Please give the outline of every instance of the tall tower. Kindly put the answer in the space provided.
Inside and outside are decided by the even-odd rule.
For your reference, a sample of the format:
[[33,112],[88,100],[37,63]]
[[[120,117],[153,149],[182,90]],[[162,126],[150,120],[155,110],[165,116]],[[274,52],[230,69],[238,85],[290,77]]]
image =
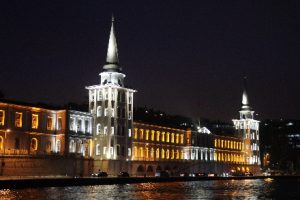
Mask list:
[[102,167],[104,161],[120,160],[123,161],[131,158],[131,139],[133,116],[133,94],[137,91],[125,87],[124,82],[125,74],[122,73],[122,69],[119,64],[118,51],[114,27],[114,18],[112,17],[111,27],[107,52],[106,62],[100,75],[100,84],[86,87],[89,92],[89,110],[92,114],[94,119],[93,132],[93,141],[95,165],[99,160],[99,169],[108,170],[110,163],[106,162],[106,167]]
[[249,101],[249,99],[247,93],[246,78],[244,78],[244,88],[242,98],[242,104],[240,112],[239,110],[240,115],[240,119],[233,119],[233,122],[235,126],[236,131],[237,129],[238,136],[244,140],[244,148],[243,150],[245,154],[245,162],[246,164],[255,165],[260,165],[259,143],[259,121],[254,119],[254,112],[250,106]]

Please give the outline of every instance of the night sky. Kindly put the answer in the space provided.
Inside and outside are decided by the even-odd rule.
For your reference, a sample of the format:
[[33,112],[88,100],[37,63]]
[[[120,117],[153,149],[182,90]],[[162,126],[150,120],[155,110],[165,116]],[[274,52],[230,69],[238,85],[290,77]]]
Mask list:
[[144,106],[165,111],[170,114],[176,114],[229,121],[238,116],[242,97],[243,77],[248,76],[248,92],[251,105],[258,114],[257,119],[262,120],[268,118],[287,118],[300,119],[300,1],[283,1],[279,4],[273,1],[180,1],[139,1],[103,1],[99,0],[65,1],[34,1],[30,0],[22,1],[11,0],[0,3],[0,89],[7,99],[29,102],[45,102],[55,104],[64,104],[68,102],[80,103],[88,100],[86,86],[99,84],[99,75],[105,62],[112,12],[115,17],[115,25],[120,63],[126,76],[126,86],[138,90],[135,96],[135,106]]

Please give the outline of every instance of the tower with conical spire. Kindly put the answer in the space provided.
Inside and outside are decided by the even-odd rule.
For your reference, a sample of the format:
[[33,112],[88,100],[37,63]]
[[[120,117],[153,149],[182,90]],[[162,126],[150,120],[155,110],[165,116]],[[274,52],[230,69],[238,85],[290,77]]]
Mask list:
[[94,164],[94,168],[104,170],[108,172],[113,171],[121,171],[124,165],[123,162],[131,159],[131,138],[133,119],[133,94],[137,91],[125,87],[124,82],[125,74],[123,74],[119,62],[117,43],[114,25],[115,21],[113,16],[112,18],[106,60],[103,70],[100,74],[100,84],[86,87],[89,92],[89,111],[92,113],[94,121],[93,130]]
[[250,106],[249,99],[247,91],[247,87],[246,78],[244,78],[244,87],[242,97],[242,103],[240,111],[239,110],[240,115],[240,119],[233,119],[233,122],[238,135],[238,137],[242,138],[244,142],[243,146],[243,150],[245,153],[245,158],[244,163],[254,167],[259,167],[260,165],[259,143],[259,121],[254,119],[254,112]]

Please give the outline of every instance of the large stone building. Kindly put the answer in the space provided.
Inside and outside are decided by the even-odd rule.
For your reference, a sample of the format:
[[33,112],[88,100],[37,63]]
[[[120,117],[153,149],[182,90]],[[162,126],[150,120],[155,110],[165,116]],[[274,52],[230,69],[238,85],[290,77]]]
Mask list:
[[89,95],[89,108],[88,112],[65,109],[49,109],[36,106],[9,102],[0,102],[0,175],[89,175],[100,170],[105,171],[115,176],[119,171],[128,171],[131,175],[144,176],[153,176],[160,171],[164,170],[173,175],[178,175],[182,173],[193,173],[200,172],[222,174],[232,172],[251,172],[258,173],[260,165],[259,148],[259,121],[254,119],[253,111],[249,105],[248,97],[245,89],[243,95],[240,113],[240,119],[233,120],[237,135],[228,136],[216,135],[206,128],[198,126],[197,128],[190,127],[180,128],[171,125],[155,124],[151,122],[133,121],[133,96],[136,91],[125,87],[125,76],[119,63],[117,46],[114,28],[114,20],[113,18],[109,39],[106,62],[100,75],[100,84],[86,87]]

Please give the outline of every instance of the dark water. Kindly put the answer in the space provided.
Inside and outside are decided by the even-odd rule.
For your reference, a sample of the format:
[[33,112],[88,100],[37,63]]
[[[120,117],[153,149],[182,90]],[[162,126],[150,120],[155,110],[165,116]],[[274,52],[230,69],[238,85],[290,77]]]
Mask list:
[[91,186],[69,187],[55,187],[30,189],[4,190],[0,190],[0,200],[19,199],[99,199],[103,200],[110,199],[132,199],[136,200],[143,199],[163,200],[168,199],[176,199],[180,200],[187,199],[288,199],[300,199],[300,189],[299,185],[300,181],[295,179],[287,180],[259,179],[255,180],[246,180],[208,181],[186,182],[151,183],[130,184],[120,185],[107,185]]

